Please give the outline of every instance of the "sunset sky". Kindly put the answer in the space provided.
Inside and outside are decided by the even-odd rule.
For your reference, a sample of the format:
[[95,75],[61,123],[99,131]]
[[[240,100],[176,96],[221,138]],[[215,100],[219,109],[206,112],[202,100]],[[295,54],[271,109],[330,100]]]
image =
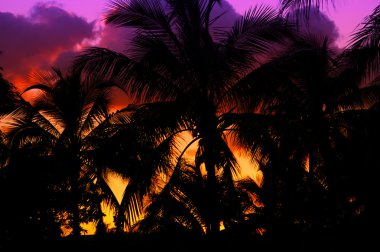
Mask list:
[[[0,58],[0,66],[4,68],[4,76],[19,86],[24,86],[26,76],[32,72],[47,69],[51,66],[65,68],[76,53],[86,46],[93,45],[110,48],[119,51],[125,50],[125,35],[123,30],[105,26],[102,22],[102,15],[106,9],[108,0],[67,0],[49,1],[27,0],[0,0],[0,50],[2,54]],[[327,27],[334,36],[339,47],[344,47],[349,39],[350,34],[366,15],[370,14],[374,7],[378,4],[378,0],[336,0],[334,6],[324,7],[324,12],[331,21],[318,22],[314,24],[322,29],[321,26]],[[241,14],[250,7],[259,4],[268,4],[274,7],[278,7],[278,0],[228,0],[230,11]]]

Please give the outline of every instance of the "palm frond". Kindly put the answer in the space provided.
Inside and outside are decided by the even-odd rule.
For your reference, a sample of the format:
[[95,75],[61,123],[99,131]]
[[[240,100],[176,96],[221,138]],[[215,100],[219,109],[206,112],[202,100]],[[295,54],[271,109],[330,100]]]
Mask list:
[[279,117],[271,115],[250,113],[246,114],[226,114],[224,120],[230,121],[231,129],[229,133],[235,145],[247,150],[247,152],[251,157],[254,162],[265,163],[267,159],[267,154],[272,153],[276,148],[276,143],[277,137],[275,129],[283,126],[283,122]]
[[119,205],[119,203],[114,193],[109,186],[109,185],[106,180],[102,179],[100,179],[99,182],[100,187],[102,191],[104,194],[104,201],[107,206],[114,211],[115,211],[118,209]]
[[171,16],[166,13],[165,8],[160,0],[155,0],[151,1],[147,0],[139,0],[133,1],[118,0],[114,1],[111,1],[109,5],[109,10],[106,16],[106,22],[112,24],[123,27],[137,28],[141,32],[145,31],[155,37],[159,38],[166,43],[171,45],[178,50],[180,45],[172,29],[172,23]]
[[18,128],[22,125],[23,125],[27,122],[28,114],[24,107],[19,107],[12,111],[12,112],[1,115],[0,116],[0,130],[3,132],[11,131]]
[[57,139],[55,136],[44,130],[34,124],[28,124],[21,126],[16,130],[14,130],[9,136],[11,143],[12,148],[28,150],[30,154],[45,155],[49,155],[52,148]]
[[143,203],[143,198],[141,198],[139,193],[136,193],[136,189],[131,187],[127,185],[126,189],[124,192],[122,200],[119,207],[117,211],[118,212],[117,216],[118,216],[119,221],[123,221],[126,226],[130,228],[131,227],[136,223],[138,222],[142,215]]
[[80,134],[85,133],[83,134],[88,134],[88,133],[100,124],[105,121],[108,116],[108,109],[109,101],[107,92],[103,92],[97,96],[92,104],[88,110],[83,114],[83,118],[81,119],[82,125],[79,130]]
[[74,68],[81,69],[85,79],[89,82],[104,81],[111,81],[123,87],[126,92],[139,100],[151,100],[161,96],[164,99],[169,99],[174,95],[177,90],[172,91],[173,84],[163,76],[157,73],[153,70],[133,61],[125,55],[102,48],[89,48],[77,57]]
[[202,188],[198,186],[196,175],[192,169],[185,167],[183,160],[179,166],[173,173],[169,181],[164,187],[158,195],[154,195],[146,210],[146,216],[138,225],[139,231],[143,233],[152,233],[162,231],[179,231],[192,232],[196,234],[204,234],[205,220],[204,205],[205,203],[202,192]]
[[278,99],[285,95],[281,88],[285,86],[290,86],[289,76],[285,72],[281,70],[282,66],[278,65],[278,61],[275,60],[265,64],[258,68],[244,74],[244,75],[231,85],[219,99],[219,107],[227,106],[235,109],[229,112],[243,111],[241,112],[264,111],[274,105]]
[[[178,56],[179,56],[179,52],[170,47],[170,45],[160,39],[149,34],[139,34],[134,36],[132,41],[133,45],[133,49],[131,50],[130,54],[133,59],[139,60],[140,63],[146,67],[173,81],[173,82],[186,72],[186,69]],[[179,86],[182,83],[175,83]],[[177,91],[181,91],[178,88]],[[173,88],[176,88],[174,85]]]
[[34,90],[41,91],[48,93],[52,93],[52,87],[49,86],[45,84],[35,84],[37,85],[33,85],[25,89],[22,94],[23,94],[30,91]]
[[320,9],[329,4],[329,3],[334,4],[335,0],[280,0],[281,10],[281,12],[285,12],[296,11],[298,18],[303,17],[307,19],[309,16],[312,9],[313,8],[319,13]]
[[[166,138],[166,139],[151,149],[144,149],[143,152],[139,153],[137,159],[136,167],[131,167],[133,171],[126,171],[129,182],[124,192],[122,202],[119,211],[122,211],[127,217],[127,222],[129,226],[137,222],[140,217],[142,209],[144,205],[143,199],[148,193],[152,192],[154,187],[156,186],[154,182],[157,178],[157,177],[162,175],[167,176],[172,172],[173,165],[172,161],[173,149],[176,149],[176,141],[174,137]],[[137,151],[135,149],[131,151]],[[133,156],[133,153],[129,154]],[[143,149],[144,147],[144,141],[143,144]]]
[[[258,56],[265,54],[273,50],[273,45],[282,43],[289,33],[289,27],[283,19],[279,17],[276,11],[270,7],[262,5],[248,10],[240,19],[236,21],[231,30],[231,31],[226,34],[224,43],[228,58],[226,59],[242,68],[247,67],[250,69],[252,68],[252,63],[258,62]],[[240,70],[236,66],[236,70],[239,74]]]
[[56,84],[55,83],[61,79],[62,75],[60,71],[56,69],[52,68],[52,70],[43,72],[44,71],[33,72],[29,77],[32,83],[38,83],[52,87]]
[[[361,108],[369,108],[375,105],[380,103],[380,78],[378,77],[371,82],[369,86],[361,88],[358,92],[361,100],[362,102],[362,106]],[[359,105],[356,109],[360,108]]]
[[240,174],[240,167],[236,158],[230,147],[227,145],[226,141],[222,141],[220,145],[221,149],[221,153],[223,153],[223,159],[222,157],[223,163],[219,165],[221,166],[219,167],[223,168],[223,175],[229,183],[233,184],[233,182]]
[[363,80],[370,81],[377,76],[380,70],[380,35],[379,37],[380,30],[379,26],[380,22],[380,6],[377,6],[374,11],[370,15],[366,17],[360,26],[356,28],[356,32],[353,34],[349,44],[350,53],[353,58],[354,62],[357,62],[357,66],[360,72],[362,72],[364,77]]
[[353,34],[351,39],[350,42],[350,47],[355,48],[360,48],[365,47],[376,48],[380,46],[380,36],[379,34],[380,30],[379,26],[380,14],[380,6],[377,6],[369,16],[365,17],[365,18],[359,27],[357,27],[357,31]]
[[128,107],[117,111],[111,114],[108,118],[109,123],[118,125],[119,124],[123,125],[127,124],[131,122],[132,113],[134,110],[135,109],[131,109],[129,105]]
[[[55,125],[48,119],[40,113],[38,112],[37,112],[33,114],[32,122],[33,121],[39,127],[45,131],[49,132],[51,135],[57,138],[59,137],[60,131],[59,127],[63,125]],[[51,115],[51,113],[48,114]]]
[[157,102],[145,104],[141,105],[135,112],[133,115],[133,120],[134,122],[144,135],[151,142],[159,141],[168,137],[176,135],[181,132],[192,129],[191,123],[187,121],[186,107],[187,103],[181,100],[180,101],[164,102]]

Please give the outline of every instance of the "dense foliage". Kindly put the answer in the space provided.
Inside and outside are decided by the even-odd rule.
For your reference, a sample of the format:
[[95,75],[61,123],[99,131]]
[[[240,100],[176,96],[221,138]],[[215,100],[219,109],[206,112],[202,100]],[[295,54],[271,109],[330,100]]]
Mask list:
[[[301,251],[314,243],[316,251],[329,241],[334,241],[337,250],[345,240],[365,242],[377,218],[374,171],[379,167],[380,139],[378,118],[379,114],[379,6],[360,26],[346,49],[340,50],[326,34],[318,34],[306,25],[311,9],[316,10],[331,1],[281,1],[282,7],[279,11],[263,6],[250,9],[229,28],[213,25],[224,17],[214,10],[224,7],[221,0],[176,1],[170,0],[116,0],[110,2],[106,17],[108,24],[134,29],[129,44],[129,54],[120,54],[104,48],[88,48],[79,55],[66,75],[55,69],[48,73],[36,74],[36,82],[20,93],[0,74],[0,201],[0,240],[13,240],[21,236],[50,239],[70,234],[77,239],[86,232],[80,224],[95,223],[97,236],[103,237],[110,234],[153,235],[158,234],[217,239],[221,237],[247,238],[253,241],[274,241],[295,246]],[[111,188],[110,173],[117,174],[127,185],[119,202]],[[121,92],[125,92],[131,101],[129,107],[111,112],[110,101]],[[242,169],[253,169],[263,175],[261,180],[242,176]],[[251,166],[241,167],[237,151],[248,154]],[[110,209],[114,217],[111,229],[104,221],[106,209]],[[24,98],[29,93],[33,94],[32,98]]]

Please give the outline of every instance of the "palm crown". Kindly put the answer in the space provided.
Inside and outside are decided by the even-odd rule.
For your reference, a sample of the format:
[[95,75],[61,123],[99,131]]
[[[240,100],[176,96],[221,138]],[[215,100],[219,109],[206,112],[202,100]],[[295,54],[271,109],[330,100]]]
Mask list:
[[[219,29],[212,25],[218,17],[213,16],[213,7],[221,1],[149,1],[139,0],[137,1],[112,1],[106,18],[107,22],[115,25],[134,28],[135,32],[131,42],[134,55],[118,54],[105,49],[90,48],[77,60],[76,66],[84,70],[85,75],[88,79],[97,78],[96,73],[117,83],[140,101],[160,101],[174,107],[174,110],[162,110],[157,107],[157,114],[161,114],[166,118],[177,121],[177,132],[189,131],[195,140],[198,140],[198,149],[195,162],[197,166],[204,164],[207,172],[207,191],[210,201],[208,219],[208,231],[219,230],[218,196],[216,172],[221,169],[224,178],[232,181],[232,174],[238,171],[236,160],[226,142],[226,130],[233,124],[223,118],[223,114],[252,109],[261,101],[253,95],[251,83],[245,79],[258,65],[260,56],[264,55],[279,39],[287,34],[285,22],[269,7],[258,7],[250,10],[229,29]],[[164,125],[169,121],[163,118],[161,120]]]

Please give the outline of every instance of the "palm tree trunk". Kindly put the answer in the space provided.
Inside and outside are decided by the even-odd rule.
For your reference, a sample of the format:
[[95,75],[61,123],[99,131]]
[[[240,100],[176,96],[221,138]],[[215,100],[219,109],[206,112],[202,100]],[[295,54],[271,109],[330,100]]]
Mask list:
[[101,236],[105,235],[107,231],[107,229],[103,219],[104,215],[104,214],[102,210],[102,205],[101,207],[102,199],[100,198],[98,199],[97,208],[97,216],[96,235]]
[[102,177],[101,169],[98,169],[97,171],[97,175],[96,188],[101,191],[100,192],[98,191],[96,195],[97,195],[97,199],[96,197],[97,202],[96,207],[97,207],[96,212],[97,210],[96,223],[97,221],[96,230],[96,235],[101,236],[105,235],[107,231],[106,225],[105,224],[103,218],[105,215],[102,210],[103,195],[102,184],[100,181],[103,179]]
[[219,202],[219,197],[217,187],[217,181],[216,177],[215,166],[211,156],[205,163],[207,174],[207,180],[206,185],[207,195],[209,207],[209,214],[208,233],[212,236],[213,236],[219,233],[220,229],[220,225]]
[[81,229],[80,226],[80,220],[79,201],[79,187],[78,185],[79,181],[79,176],[75,176],[73,179],[72,184],[72,206],[73,222],[72,226],[73,230],[73,234],[74,238],[78,239],[80,236]]
[[107,233],[107,229],[105,224],[103,220],[103,214],[100,218],[99,216],[96,227],[96,235],[99,236],[103,236]]
[[328,199],[329,217],[332,225],[338,224],[338,213],[337,211],[339,207],[338,192],[338,174],[337,174],[339,166],[335,154],[336,153],[331,147],[328,139],[323,137],[322,148],[322,154],[325,159],[326,166],[325,171],[328,187]]
[[221,153],[219,153],[218,142],[218,119],[216,115],[216,111],[214,104],[210,103],[208,99],[207,99],[199,104],[205,104],[201,107],[199,124],[198,125],[199,133],[203,147],[203,159],[207,175],[206,186],[206,192],[208,212],[207,219],[207,233],[215,237],[220,231],[220,205],[219,200],[217,176],[216,177],[217,162]]
[[121,206],[123,205],[120,205],[114,218],[116,220],[114,220],[116,228],[116,233],[118,234],[122,234],[124,231],[124,207]]
[[73,188],[72,194],[73,196],[72,208],[73,216],[73,234],[74,238],[79,238],[80,236],[80,226],[79,207],[79,198],[78,200],[79,193],[77,180],[75,184],[75,182],[72,184]]
[[73,228],[73,236],[75,239],[79,239],[81,234],[80,219],[80,212],[79,205],[80,201],[79,182],[80,177],[81,165],[79,158],[74,154],[71,155],[72,164],[74,168],[71,180],[71,184],[72,190],[71,192],[72,196],[72,200],[71,209],[73,217],[72,230]]

